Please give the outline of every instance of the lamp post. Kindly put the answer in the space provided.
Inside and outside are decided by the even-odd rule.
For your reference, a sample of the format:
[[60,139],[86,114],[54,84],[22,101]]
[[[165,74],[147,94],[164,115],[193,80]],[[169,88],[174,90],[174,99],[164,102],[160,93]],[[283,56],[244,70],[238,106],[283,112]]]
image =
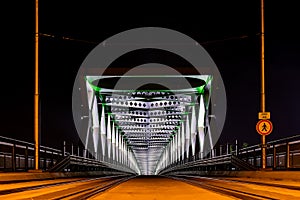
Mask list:
[[35,151],[35,168],[33,169],[38,170],[39,168],[39,77],[38,58],[39,38],[38,19],[38,0],[36,0],[35,3],[35,82],[34,101],[34,131]]

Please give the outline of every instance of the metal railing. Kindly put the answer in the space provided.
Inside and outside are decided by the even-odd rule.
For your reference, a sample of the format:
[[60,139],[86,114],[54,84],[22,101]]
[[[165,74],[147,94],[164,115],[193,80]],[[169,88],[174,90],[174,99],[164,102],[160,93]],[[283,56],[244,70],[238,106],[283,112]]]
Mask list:
[[[34,168],[34,144],[27,142],[6,137],[0,136],[0,171],[26,171]],[[62,151],[57,149],[52,148],[43,146],[40,146],[40,152],[39,150],[40,159],[39,164],[41,169],[46,169],[54,165],[57,161],[62,155]]]
[[[267,143],[267,168],[271,168],[274,170],[295,170],[300,169],[300,135],[295,135],[295,136],[284,138],[277,140],[271,141]],[[243,148],[238,151],[240,158],[257,167],[260,168],[261,164],[261,145],[254,145],[247,147]]]
[[[191,172],[200,171],[216,171],[247,170],[251,170],[260,169],[261,165],[261,145],[255,145],[247,147],[243,147],[237,140],[232,144],[228,143],[225,145],[221,145],[216,147],[209,152],[203,157],[199,151],[195,156],[190,156],[184,159],[181,158],[160,171],[160,173],[166,173],[180,171],[187,171]],[[267,168],[274,170],[300,170],[300,135],[295,135],[295,136],[284,138],[277,140],[271,141],[267,143]]]
[[[129,173],[134,174],[133,170],[119,163],[111,163],[104,161],[100,160],[92,155],[89,150],[82,147],[76,146],[70,143],[63,142],[62,150],[52,148],[43,146],[39,146],[39,169],[46,171],[54,172],[63,171],[97,171],[101,170],[106,171],[115,171]],[[27,171],[35,168],[34,155],[34,144],[27,142],[6,137],[0,136],[0,171],[14,172],[21,171]]]
[[[237,158],[249,164],[249,167],[242,163],[245,166],[249,168],[250,164],[259,170],[261,163],[261,145],[254,145],[247,147],[242,147],[237,141],[233,144],[221,145],[211,150],[205,157],[201,158],[199,153],[192,157],[186,158],[172,164],[167,168],[173,168],[174,166],[179,169],[181,165],[184,168],[202,166],[209,161],[209,166],[216,165],[228,165],[228,161],[229,157],[233,155]],[[34,168],[34,144],[28,142],[0,136],[0,171],[26,171]],[[267,167],[276,170],[300,170],[300,135],[296,135],[294,136],[268,142],[267,147]],[[75,147],[72,143],[67,145],[65,141],[61,150],[43,146],[40,146],[40,169],[47,170],[53,167],[58,162],[62,160],[67,156],[70,156],[79,162],[91,162],[91,160],[96,159],[89,152],[89,151],[78,146]],[[106,164],[107,168],[111,167],[112,168],[118,165],[118,163],[109,163],[109,160]],[[233,169],[226,167],[213,167],[208,170],[219,169]],[[224,163],[220,162],[220,158],[228,157]],[[235,160],[235,163],[239,163],[240,161]],[[203,168],[197,168],[201,170]],[[237,170],[234,167],[233,170]]]

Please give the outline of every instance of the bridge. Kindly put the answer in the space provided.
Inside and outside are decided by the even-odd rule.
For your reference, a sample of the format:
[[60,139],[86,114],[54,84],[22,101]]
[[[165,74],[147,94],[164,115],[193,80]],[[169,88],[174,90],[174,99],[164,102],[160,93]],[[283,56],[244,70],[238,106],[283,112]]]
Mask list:
[[[265,136],[271,132],[272,123],[262,124],[262,130],[258,129],[262,137],[262,143],[249,146],[243,145],[237,140],[233,143],[217,144],[224,123],[226,108],[226,97],[222,81],[218,77],[218,69],[205,69],[215,65],[209,57],[204,64],[200,61],[203,71],[196,73],[187,73],[188,69],[179,70],[183,75],[165,73],[161,71],[155,73],[152,66],[147,68],[152,72],[132,75],[127,74],[127,69],[111,69],[100,72],[94,67],[95,51],[90,54],[91,61],[84,62],[77,75],[73,90],[73,118],[81,143],[75,144],[65,140],[60,148],[40,145],[39,140],[40,129],[39,124],[39,64],[38,60],[39,36],[58,39],[56,35],[39,33],[38,21],[38,0],[35,0],[35,72],[34,107],[34,143],[0,136],[0,199],[7,199],[154,199],[300,199],[300,134],[267,142]],[[141,34],[141,41],[130,43],[136,39],[136,35],[128,40],[131,51],[147,48],[159,49],[166,44],[170,45],[166,50],[174,51],[170,46],[179,45],[178,54],[184,52],[188,64],[199,67],[199,63],[190,62],[193,47],[200,47],[199,43],[189,38],[185,38],[182,43],[172,39],[173,31],[152,27]],[[264,1],[261,0],[261,30],[260,34],[261,42],[261,66],[260,119],[270,119],[270,114],[265,108],[264,33]],[[105,47],[108,52],[121,52],[127,41],[115,42],[120,34],[112,37],[112,43],[104,41],[100,46]],[[109,56],[101,60],[110,64],[113,59]],[[63,36],[62,40],[85,41]],[[176,37],[182,38],[183,34],[175,32]],[[248,38],[247,34],[237,39]],[[158,41],[150,40],[158,37]],[[169,35],[161,34],[167,31]],[[112,50],[117,45],[119,49]],[[110,74],[109,70],[117,72]],[[203,55],[208,56],[205,50]]]
[[[300,197],[299,171],[300,167],[300,135],[269,141],[266,146],[266,169],[261,171],[262,155],[262,145],[243,146],[237,139],[234,143],[229,143],[216,145],[217,138],[214,134],[216,128],[211,126],[219,119],[211,114],[211,87],[213,79],[210,75],[184,76],[192,87],[183,87],[180,77],[174,76],[163,77],[157,76],[122,76],[126,83],[135,83],[139,80],[153,83],[133,90],[127,85],[122,83],[121,88],[112,88],[111,83],[122,77],[114,76],[98,76],[90,75],[84,77],[78,89],[80,101],[73,105],[77,111],[74,115],[75,124],[83,144],[73,144],[67,141],[63,142],[60,149],[43,146],[39,146],[39,171],[35,171],[35,144],[11,138],[0,136],[0,174],[0,196],[6,199],[31,198],[36,199],[125,199],[156,198],[161,199],[166,197],[177,198],[181,196],[194,199],[201,197],[220,199],[291,199]],[[163,87],[159,83],[162,79],[167,83],[174,83],[175,78],[178,83],[171,90]],[[162,188],[169,188],[167,192]]]
[[[161,197],[160,193],[171,197],[184,196],[192,198],[200,197],[229,199],[233,198],[246,199],[275,199],[298,198],[300,186],[299,182],[300,156],[300,135],[268,142],[267,155],[267,171],[261,171],[261,145],[243,147],[238,143],[216,146],[211,150],[215,153],[210,153],[201,158],[201,153],[196,152],[195,156],[189,158],[176,160],[160,170],[156,176],[142,176],[132,169],[127,158],[109,161],[105,159],[100,160],[82,146],[77,146],[64,142],[61,149],[40,146],[40,168],[43,172],[34,172],[34,145],[35,144],[0,136],[0,170],[4,173],[0,173],[0,196],[6,199],[15,199],[28,197],[36,199],[85,199],[128,198],[128,199]],[[165,187],[169,187],[167,194],[159,190]],[[117,155],[122,154],[122,149],[116,149]],[[247,188],[250,184],[255,190]],[[140,188],[142,183],[144,185],[142,191]],[[289,195],[284,194],[288,191]]]

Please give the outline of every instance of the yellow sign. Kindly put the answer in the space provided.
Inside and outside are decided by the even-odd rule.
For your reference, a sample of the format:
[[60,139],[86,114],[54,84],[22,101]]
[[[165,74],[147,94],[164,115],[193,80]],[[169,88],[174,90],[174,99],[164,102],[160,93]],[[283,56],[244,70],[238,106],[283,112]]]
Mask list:
[[270,112],[259,112],[258,115],[258,119],[270,119]]
[[273,125],[271,121],[269,120],[260,120],[256,125],[256,129],[259,134],[264,135],[268,135],[272,132],[273,128]]

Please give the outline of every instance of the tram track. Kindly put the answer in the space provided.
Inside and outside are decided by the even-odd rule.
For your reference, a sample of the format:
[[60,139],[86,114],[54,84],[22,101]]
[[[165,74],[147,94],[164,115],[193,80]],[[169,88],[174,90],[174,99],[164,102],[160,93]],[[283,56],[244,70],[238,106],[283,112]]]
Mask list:
[[[170,178],[184,182],[204,189],[229,196],[231,196],[239,199],[248,200],[275,200],[279,198],[272,197],[265,195],[259,194],[252,192],[246,191],[242,188],[238,189],[229,185],[227,181],[226,184],[220,182],[216,182],[216,180],[211,180],[203,179],[200,177],[194,178],[196,177],[187,177],[183,178],[183,176],[173,176],[171,177],[167,176]],[[220,181],[219,178],[218,181]]]
[[130,179],[136,177],[134,176],[130,177],[125,177],[123,178],[110,181],[107,181],[107,183],[100,185],[89,187],[75,192],[66,194],[58,197],[52,198],[52,200],[58,200],[62,199],[69,200],[74,200],[78,199],[79,200],[84,199],[88,199],[100,194],[110,189],[115,187],[120,184]]
[[[92,178],[67,180],[62,182],[54,183],[48,183],[37,185],[25,187],[21,187],[9,189],[0,190],[0,200],[2,195],[3,198],[5,198],[5,195],[10,195],[23,192],[33,192],[42,189],[47,189],[51,190],[51,188],[58,187],[68,187],[76,184],[76,187],[73,188],[76,188],[81,187],[88,191],[92,190],[95,187],[100,185],[105,185],[105,189],[109,187],[106,185],[112,186],[112,184],[105,184],[108,183],[114,183],[119,181],[117,180],[123,180],[129,177],[125,176],[121,175],[123,176],[114,176],[104,177]],[[74,192],[70,192],[72,193],[66,196],[72,196]],[[77,194],[78,192],[79,191],[85,192],[81,189],[76,192]],[[59,191],[57,191],[53,193],[59,193]],[[41,198],[37,198],[39,199],[43,199],[42,196]],[[49,195],[52,196],[54,195]],[[34,199],[36,198],[31,198]]]
[[233,182],[240,183],[253,184],[257,185],[266,186],[282,188],[293,190],[300,190],[300,186],[291,185],[287,185],[275,183],[260,182],[252,180],[251,181],[247,180],[238,180],[226,178],[220,178],[202,177],[197,176],[181,175],[177,175],[177,177],[182,177],[191,178],[211,180],[227,182]]

